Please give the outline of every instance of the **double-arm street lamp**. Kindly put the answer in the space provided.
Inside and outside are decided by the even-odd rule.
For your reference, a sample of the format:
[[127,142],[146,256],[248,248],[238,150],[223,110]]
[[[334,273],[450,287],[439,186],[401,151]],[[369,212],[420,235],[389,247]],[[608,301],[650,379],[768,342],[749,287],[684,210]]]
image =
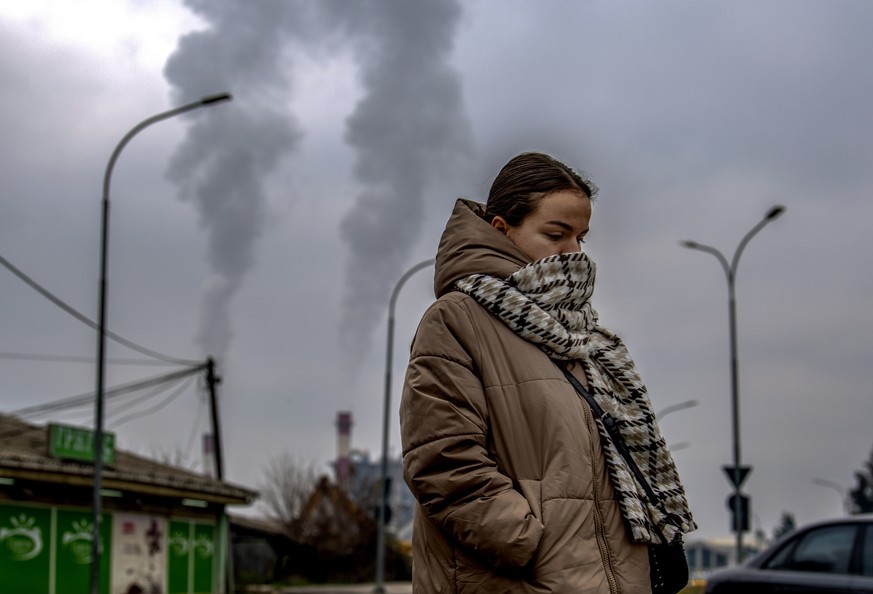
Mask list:
[[736,560],[738,564],[743,559],[742,544],[743,527],[741,520],[741,499],[740,487],[751,467],[741,468],[739,416],[739,397],[736,318],[735,281],[739,259],[747,243],[766,225],[785,212],[785,207],[777,205],[770,209],[762,220],[743,237],[735,251],[730,263],[722,253],[713,247],[688,240],[680,242],[683,247],[708,253],[716,257],[723,268],[727,278],[729,301],[729,321],[731,365],[732,421],[733,449],[733,468],[725,468],[735,488],[733,499],[734,511],[733,517],[734,523],[733,527],[736,533]]
[[417,272],[434,264],[434,259],[428,259],[417,264],[406,271],[399,279],[393,289],[389,302],[387,334],[386,360],[384,394],[384,408],[382,442],[381,475],[381,495],[378,513],[378,521],[375,594],[384,594],[385,536],[386,510],[388,503],[388,453],[390,426],[390,409],[393,356],[393,342],[395,319],[394,313],[397,299],[401,289],[409,278]]
[[231,100],[231,95],[226,92],[201,98],[197,101],[157,114],[144,120],[131,129],[118,143],[111,155],[106,168],[103,183],[101,248],[100,253],[100,271],[97,361],[95,403],[94,452],[93,528],[91,590],[93,594],[98,594],[101,556],[100,540],[102,463],[105,366],[105,323],[106,319],[109,212],[109,194],[111,177],[114,166],[122,150],[134,136],[148,126],[192,110]]

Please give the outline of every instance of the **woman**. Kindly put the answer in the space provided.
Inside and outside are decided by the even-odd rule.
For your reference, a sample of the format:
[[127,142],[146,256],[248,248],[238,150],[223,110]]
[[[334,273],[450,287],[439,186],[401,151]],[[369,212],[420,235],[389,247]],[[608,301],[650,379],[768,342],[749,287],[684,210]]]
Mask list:
[[[580,249],[589,228],[595,186],[564,164],[542,153],[525,153],[510,160],[495,178],[486,205],[459,199],[442,235],[436,260],[435,301],[422,318],[413,343],[400,410],[405,479],[418,502],[413,533],[413,584],[415,592],[534,592],[649,593],[650,589],[647,543],[657,542],[659,529],[667,539],[695,528],[675,467],[655,422],[645,390],[620,339],[600,326],[590,302],[595,266]],[[563,360],[603,407],[616,418],[638,464],[660,496],[668,517],[645,502],[621,458],[601,436],[602,428],[554,362]]]

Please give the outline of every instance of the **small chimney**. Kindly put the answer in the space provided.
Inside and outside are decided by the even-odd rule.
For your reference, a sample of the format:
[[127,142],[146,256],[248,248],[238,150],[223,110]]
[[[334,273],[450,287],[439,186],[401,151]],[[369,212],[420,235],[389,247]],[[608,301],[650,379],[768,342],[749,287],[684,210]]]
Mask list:
[[202,437],[203,473],[205,475],[209,477],[214,477],[215,463],[215,455],[213,435],[210,433],[204,433]]

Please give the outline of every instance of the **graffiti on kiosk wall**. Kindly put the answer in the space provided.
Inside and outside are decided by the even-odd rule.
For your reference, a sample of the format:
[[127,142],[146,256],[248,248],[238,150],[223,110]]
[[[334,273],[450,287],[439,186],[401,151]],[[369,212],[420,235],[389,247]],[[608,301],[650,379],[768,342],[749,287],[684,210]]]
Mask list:
[[112,583],[112,594],[166,594],[166,544],[167,522],[165,518],[138,514],[115,514],[113,526]]

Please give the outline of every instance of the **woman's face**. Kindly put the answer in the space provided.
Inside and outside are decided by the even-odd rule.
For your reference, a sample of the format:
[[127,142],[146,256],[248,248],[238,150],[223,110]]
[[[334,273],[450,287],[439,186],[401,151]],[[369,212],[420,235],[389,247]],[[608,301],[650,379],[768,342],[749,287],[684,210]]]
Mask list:
[[561,190],[549,194],[541,199],[533,211],[516,226],[511,226],[500,216],[495,216],[491,224],[504,234],[534,261],[548,256],[581,251],[581,244],[589,230],[589,225],[591,214],[591,200],[584,194],[576,190]]

